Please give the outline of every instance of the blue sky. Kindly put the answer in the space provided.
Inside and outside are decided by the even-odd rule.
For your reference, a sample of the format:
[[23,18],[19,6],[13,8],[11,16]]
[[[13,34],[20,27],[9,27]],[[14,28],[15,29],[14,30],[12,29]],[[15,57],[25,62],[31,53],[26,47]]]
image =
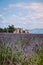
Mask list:
[[39,28],[43,28],[43,0],[0,0],[0,27],[7,27],[9,25],[14,25],[15,27],[19,27],[29,29]]

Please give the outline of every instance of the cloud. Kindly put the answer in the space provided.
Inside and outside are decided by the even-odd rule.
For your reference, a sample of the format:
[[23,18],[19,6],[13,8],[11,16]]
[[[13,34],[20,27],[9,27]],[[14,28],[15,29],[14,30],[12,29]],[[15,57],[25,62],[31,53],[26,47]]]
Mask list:
[[18,8],[29,9],[33,9],[37,11],[43,11],[43,4],[41,3],[17,3],[15,4],[10,4],[9,3],[8,8],[5,9],[9,9],[14,8],[16,7]]
[[4,18],[0,13],[0,21],[1,23],[4,19]]
[[[27,11],[30,11],[30,14],[32,12],[32,15],[30,16],[37,17],[37,18],[43,17],[43,4],[42,3],[16,3],[16,4],[9,4],[8,8],[4,8],[5,10],[11,10],[15,8],[22,8],[22,10],[27,10]],[[33,11],[35,11],[33,12]],[[36,12],[34,13],[34,12]]]
[[4,16],[0,14],[0,24],[5,24],[6,22],[6,18]]
[[[11,11],[9,12],[10,14],[9,16],[7,15],[7,17],[4,18],[4,21],[6,21],[6,23],[11,24],[13,23],[15,26],[21,26],[21,27],[25,27],[25,28],[40,28],[40,27],[43,28],[43,4],[42,3],[16,3],[16,4],[9,4],[8,7],[4,8],[5,11],[8,12],[8,11]],[[14,13],[14,12],[16,12]],[[16,13],[16,14],[15,14]]]

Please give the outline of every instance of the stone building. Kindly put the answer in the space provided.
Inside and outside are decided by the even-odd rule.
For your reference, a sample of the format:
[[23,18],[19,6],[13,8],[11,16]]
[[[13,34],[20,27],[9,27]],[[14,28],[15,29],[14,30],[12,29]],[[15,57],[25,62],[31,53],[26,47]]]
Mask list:
[[29,33],[29,30],[25,29],[24,31],[23,29],[23,33],[27,33],[25,34]]
[[21,28],[16,28],[18,29],[14,29],[16,30],[12,33],[18,33],[16,34],[21,33],[22,34],[23,33],[27,33],[25,34],[29,33],[29,30]]

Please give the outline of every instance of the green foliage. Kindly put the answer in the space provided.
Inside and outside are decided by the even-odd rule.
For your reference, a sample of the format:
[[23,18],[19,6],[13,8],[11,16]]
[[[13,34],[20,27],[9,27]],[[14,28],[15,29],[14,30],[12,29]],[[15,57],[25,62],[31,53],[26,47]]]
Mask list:
[[8,32],[13,32],[15,29],[13,25],[10,26],[9,24],[8,28]]
[[39,57],[39,59],[37,63],[37,65],[43,65],[43,56],[41,55],[39,55],[38,59]]
[[3,32],[7,32],[7,28],[5,28],[4,27]]
[[38,65],[43,65],[43,46],[42,44],[39,48],[39,53],[38,54],[39,60],[38,61]]
[[[3,45],[0,49],[0,65],[12,65],[10,64],[15,65],[17,65],[17,63],[21,63],[21,65],[43,65],[43,45],[39,45],[38,50],[39,48],[39,51],[35,50],[37,51],[33,52],[33,54],[31,54],[28,58],[27,56],[27,60],[24,59],[24,55],[20,52],[15,53],[15,55],[12,51],[12,48],[9,47],[9,44],[7,47],[4,43]],[[28,43],[28,42],[27,38],[19,38],[21,39],[17,39],[16,42],[20,41],[19,40],[23,43]]]
[[7,32],[12,33],[15,29],[14,25],[9,26],[11,25],[9,25],[8,28],[0,28],[0,32]]
[[27,38],[26,38],[21,38],[21,42],[25,44],[30,42],[29,41]]
[[22,65],[28,65],[28,62],[24,61],[23,63],[22,61]]
[[0,28],[0,32],[3,32],[3,30],[4,29]]

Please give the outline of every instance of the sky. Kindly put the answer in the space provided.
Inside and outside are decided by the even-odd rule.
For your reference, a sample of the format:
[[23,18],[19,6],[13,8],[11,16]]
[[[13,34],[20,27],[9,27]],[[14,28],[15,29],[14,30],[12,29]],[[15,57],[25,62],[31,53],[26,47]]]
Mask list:
[[15,25],[13,26],[18,27],[28,29],[41,28],[43,29],[43,0],[0,0],[0,27],[7,27],[9,25]]

